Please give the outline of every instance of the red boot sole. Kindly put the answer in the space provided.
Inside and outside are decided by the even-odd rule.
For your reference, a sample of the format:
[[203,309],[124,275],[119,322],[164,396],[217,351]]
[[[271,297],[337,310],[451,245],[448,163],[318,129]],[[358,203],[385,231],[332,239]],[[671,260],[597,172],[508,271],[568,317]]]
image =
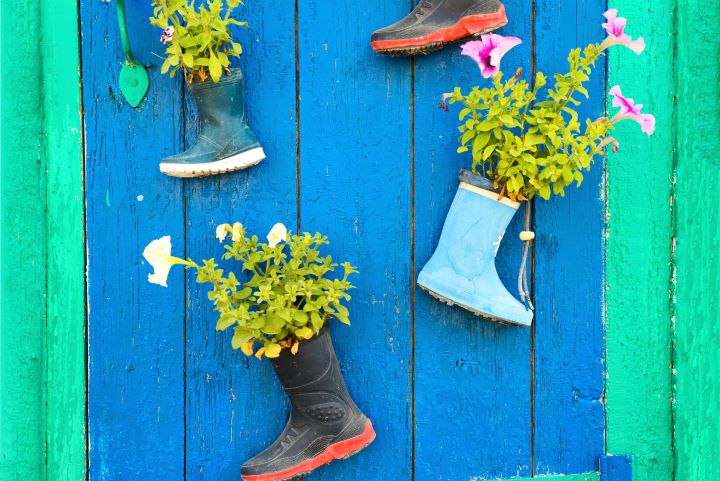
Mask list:
[[501,27],[508,23],[505,9],[502,5],[498,12],[491,14],[470,16],[464,17],[451,27],[438,30],[426,36],[414,38],[371,42],[371,46],[377,53],[386,53],[413,51],[427,51],[428,46],[436,50],[445,44],[452,43],[462,39],[491,31]]
[[362,450],[374,441],[376,435],[370,421],[368,421],[365,426],[363,433],[358,436],[331,445],[320,454],[293,467],[282,471],[267,474],[257,475],[242,476],[242,481],[285,481],[312,471],[335,460],[344,459],[353,455]]

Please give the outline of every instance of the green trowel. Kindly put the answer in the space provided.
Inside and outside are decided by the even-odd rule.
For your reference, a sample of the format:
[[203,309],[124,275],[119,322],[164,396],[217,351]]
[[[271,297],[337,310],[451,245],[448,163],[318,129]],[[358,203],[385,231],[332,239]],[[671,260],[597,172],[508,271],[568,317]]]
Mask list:
[[125,13],[124,0],[116,0],[116,4],[119,27],[125,59],[120,73],[119,82],[120,90],[128,103],[133,107],[137,107],[145,96],[149,87],[149,79],[145,67],[136,60],[132,53],[126,24]]

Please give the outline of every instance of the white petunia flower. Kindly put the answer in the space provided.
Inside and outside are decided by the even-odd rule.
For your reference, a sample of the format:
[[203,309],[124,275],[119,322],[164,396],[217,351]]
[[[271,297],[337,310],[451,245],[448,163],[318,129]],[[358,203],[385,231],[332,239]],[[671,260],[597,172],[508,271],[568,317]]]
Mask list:
[[225,238],[227,237],[228,231],[228,229],[231,227],[227,224],[221,224],[216,227],[216,236],[220,243],[224,242]]
[[281,223],[276,223],[272,228],[267,236],[268,243],[269,247],[273,248],[277,246],[281,242],[286,241],[288,231],[286,227]]
[[244,234],[244,229],[241,223],[237,222],[235,222],[232,227],[232,241],[237,242],[241,240]]
[[169,273],[171,267],[176,263],[171,255],[171,236],[165,236],[159,239],[154,240],[147,245],[143,252],[143,256],[153,268],[154,272],[148,275],[148,282],[167,287],[167,280]]

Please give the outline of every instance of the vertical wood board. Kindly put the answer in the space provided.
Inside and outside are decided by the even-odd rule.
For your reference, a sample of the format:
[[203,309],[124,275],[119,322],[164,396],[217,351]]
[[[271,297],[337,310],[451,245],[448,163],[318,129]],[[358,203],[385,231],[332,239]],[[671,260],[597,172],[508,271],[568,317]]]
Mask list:
[[326,233],[332,243],[327,250],[337,262],[349,261],[361,271],[354,279],[357,288],[350,293],[353,297],[349,304],[352,326],[335,323],[331,333],[348,388],[359,407],[373,422],[378,438],[369,448],[348,460],[336,463],[309,476],[308,480],[353,480],[359,478],[377,480],[411,479],[411,383],[410,252],[411,248],[410,197],[411,180],[410,153],[411,130],[410,113],[411,91],[409,61],[376,56],[367,44],[374,27],[393,22],[407,13],[407,3],[369,0],[360,4],[353,1],[335,2],[332,8],[321,2],[298,2],[300,89],[300,206],[302,231]]
[[3,121],[0,125],[0,417],[0,481],[38,481],[46,479],[45,450],[46,403],[44,386],[45,376],[46,281],[47,231],[45,220],[46,198],[46,168],[42,119],[43,93],[38,87],[42,82],[42,58],[36,54],[41,42],[40,5],[36,2],[21,3],[10,8],[4,1],[0,8],[0,17],[2,61],[0,65],[2,84],[0,91],[0,109]]
[[[603,158],[597,158],[580,189],[568,188],[564,198],[557,196],[548,201],[537,199],[535,203],[535,230],[534,295],[536,310],[534,337],[534,474],[573,474],[597,469],[597,460],[604,451],[604,409],[602,403],[604,385],[603,274],[604,268],[603,247],[604,237]],[[606,4],[601,0],[566,2],[555,0],[537,0],[536,5],[535,31],[536,67],[551,79],[554,73],[568,72],[567,55],[571,49],[602,41],[605,35],[601,27]],[[605,114],[605,61],[600,58],[586,87],[592,95],[578,111],[581,117],[599,118]]]
[[[500,325],[476,316],[458,307],[450,307],[432,298],[415,286],[415,480],[491,479],[495,477],[526,476],[530,474],[531,431],[530,348],[530,329]],[[469,154],[456,154],[460,105],[451,106],[449,113],[438,108],[441,94],[460,86],[466,94],[473,86],[487,86],[490,81],[482,78],[478,66],[471,59],[460,55],[459,44],[434,54],[417,58],[415,65],[414,131],[415,149],[414,203],[415,207],[415,278],[434,251],[447,214],[457,189],[459,169],[472,166]],[[528,76],[531,67],[532,47],[531,37],[532,7],[530,0],[505,1],[510,24],[497,33],[523,38],[524,42],[503,59],[503,68],[509,73],[522,66]],[[518,212],[508,230],[497,257],[498,272],[509,292],[517,297],[517,277],[521,256],[521,243],[517,234],[522,228],[522,212]]]
[[[620,46],[609,51],[608,89],[619,84],[624,94],[645,105],[644,111],[654,114],[657,121],[657,130],[650,138],[633,122],[621,122],[614,133],[620,144],[619,154],[609,154],[607,162],[607,184],[608,198],[606,262],[607,412],[607,451],[612,454],[632,454],[634,478],[639,481],[670,481],[673,477],[671,394],[670,288],[672,227],[671,222],[671,182],[674,146],[673,107],[675,66],[666,57],[675,47],[674,31],[674,0],[656,1],[652,7],[631,1],[615,0],[609,6],[619,9],[619,15],[628,19],[627,32],[634,37],[643,35],[648,45],[640,57]],[[612,116],[617,110],[608,101],[608,113]]]
[[676,241],[675,262],[674,373],[674,402],[675,480],[680,481],[702,481],[720,478],[720,427],[718,420],[720,353],[717,343],[720,336],[720,310],[715,299],[720,285],[718,222],[720,163],[718,130],[720,126],[720,83],[718,79],[718,60],[720,56],[720,4],[690,0],[677,9],[676,77],[677,81],[677,160],[675,205]]
[[43,0],[41,4],[43,75],[43,112],[47,143],[47,193],[48,254],[47,265],[47,374],[46,378],[47,412],[47,481],[65,481],[85,479],[86,463],[86,357],[84,201],[79,37],[76,0],[47,1]]
[[136,110],[124,101],[117,84],[123,56],[114,4],[96,0],[81,0],[83,77],[86,138],[86,191],[87,213],[89,328],[89,466],[91,481],[183,479],[184,471],[184,392],[183,273],[180,268],[172,271],[166,288],[148,283],[147,277],[152,268],[142,259],[143,248],[152,240],[164,235],[172,236],[174,253],[182,254],[184,224],[182,183],[161,174],[158,169],[159,160],[181,148],[183,111],[180,92],[180,78],[171,79],[160,73],[161,58],[152,54],[164,52],[157,29],[148,23],[151,9],[147,2],[136,0],[126,2],[127,22],[136,57],[147,67],[151,86],[147,97]]
[[[242,222],[249,234],[257,234],[262,242],[274,223],[281,222],[296,232],[296,101],[294,35],[295,17],[293,0],[285,0],[271,5],[255,1],[241,7],[238,16],[251,24],[238,32],[244,52],[240,62],[245,78],[245,104],[250,126],[259,138],[267,157],[262,163],[245,171],[202,179],[187,179],[186,184],[186,223],[187,255],[197,261],[213,257],[225,268],[233,269],[241,279],[240,266],[232,261],[221,261],[223,250],[215,236],[215,227],[222,223]],[[287,419],[287,402],[267,359],[248,358],[239,351],[233,352],[230,342],[233,332],[215,332],[217,315],[207,297],[209,286],[196,284],[194,273],[189,273],[186,288],[187,299],[186,407],[187,480],[238,480],[241,464],[270,445],[281,432]]]

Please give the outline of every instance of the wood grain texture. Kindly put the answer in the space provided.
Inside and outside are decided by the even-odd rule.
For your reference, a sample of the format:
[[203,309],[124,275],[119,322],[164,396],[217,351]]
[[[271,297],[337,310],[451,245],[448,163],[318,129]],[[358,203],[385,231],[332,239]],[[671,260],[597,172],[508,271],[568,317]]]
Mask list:
[[337,261],[347,260],[359,268],[350,304],[352,327],[337,323],[332,330],[332,337],[349,391],[362,411],[372,420],[377,436],[375,442],[356,456],[317,471],[307,480],[411,480],[412,439],[411,434],[411,317],[410,294],[411,230],[410,207],[411,170],[410,65],[408,60],[379,57],[368,46],[370,32],[403,16],[409,11],[407,2],[368,0],[361,3],[347,0],[334,3],[332,8],[322,2],[299,2],[300,132],[301,221],[303,230],[324,232],[332,240],[328,250]]
[[46,280],[47,232],[45,219],[46,199],[46,175],[44,127],[42,118],[43,92],[37,87],[42,84],[42,57],[36,54],[41,44],[40,3],[28,2],[11,6],[4,1],[0,7],[0,23],[2,60],[0,64],[0,109],[2,116],[0,129],[0,481],[40,481],[46,478],[45,453],[45,339],[46,317],[45,288]]
[[[529,481],[533,480],[546,481],[600,481],[600,475],[596,472],[588,472],[588,473],[565,475],[558,475],[540,476],[529,478],[513,478],[510,480],[506,478],[505,481]],[[494,481],[504,481],[500,478]]]
[[82,0],[81,5],[83,76],[86,137],[86,190],[87,212],[89,327],[89,445],[90,480],[97,481],[144,479],[149,480],[182,479],[184,475],[184,394],[183,271],[176,268],[170,275],[168,288],[149,284],[147,278],[151,269],[142,258],[142,250],[152,240],[164,235],[172,235],[174,253],[183,254],[183,183],[162,175],[157,168],[160,159],[179,150],[182,144],[182,109],[179,80],[160,75],[161,57],[152,54],[164,51],[157,32],[147,21],[151,11],[148,1],[134,0],[126,3],[130,38],[139,61],[149,67],[150,85],[148,96],[138,109],[128,107],[117,88],[122,55],[114,4],[98,0]]
[[720,4],[691,0],[679,5],[677,12],[677,47],[676,51],[677,81],[677,158],[676,183],[675,320],[674,386],[675,394],[675,480],[699,481],[720,478],[720,426],[718,422],[718,400],[720,396],[720,351],[716,345],[720,336],[720,310],[715,300],[720,284],[718,217],[720,198],[717,187],[720,180],[720,141],[717,134],[720,127],[720,84],[718,80],[718,65],[720,57]]
[[[221,223],[238,221],[263,240],[274,223],[282,222],[295,233],[297,220],[296,203],[296,96],[294,38],[294,0],[284,0],[271,4],[253,1],[240,8],[239,17],[250,22],[250,29],[240,29],[238,38],[244,47],[240,65],[245,75],[246,109],[250,124],[265,149],[268,158],[257,166],[234,174],[186,181],[186,219],[187,255],[197,260],[213,257],[220,263],[239,272],[238,264],[219,260],[224,251],[215,237],[215,227]],[[218,317],[207,298],[208,285],[197,285],[193,274],[187,278],[186,326],[187,330],[186,354],[187,480],[233,481],[238,479],[242,463],[267,447],[281,432],[287,419],[287,403],[268,361],[247,357],[239,351],[233,352],[230,344],[231,332],[217,333],[214,328]]]
[[43,112],[47,143],[47,214],[48,236],[47,285],[47,373],[46,377],[47,407],[47,481],[68,481],[85,479],[86,463],[86,444],[85,421],[86,417],[85,268],[83,161],[80,89],[80,71],[77,0],[42,0],[41,5],[43,76]]
[[[531,446],[530,329],[500,325],[475,316],[460,308],[446,306],[415,288],[415,479],[419,481],[442,480],[449,481],[530,475]],[[488,84],[473,61],[460,55],[460,46],[450,46],[441,52],[417,59],[415,66],[415,183],[415,274],[419,272],[435,250],[445,218],[458,186],[458,171],[472,163],[469,156],[456,154],[459,106],[451,107],[449,113],[438,108],[441,94],[460,85],[466,93],[475,85],[484,86]],[[503,67],[510,72],[522,65],[527,74],[531,69],[532,46],[531,40],[532,4],[527,0],[505,1],[510,24],[499,33],[520,37],[525,42],[503,59]],[[497,258],[498,272],[511,293],[516,295],[517,276],[521,255],[521,243],[517,237],[523,220],[520,212],[508,230]]]
[[[570,188],[565,196],[536,201],[535,222],[536,240],[535,249],[534,292],[536,311],[534,347],[535,357],[534,398],[534,474],[570,474],[596,470],[599,456],[604,453],[604,409],[602,404],[604,376],[603,301],[603,238],[604,232],[603,159],[598,158],[580,189]],[[536,4],[536,67],[551,77],[554,72],[568,72],[567,54],[572,48],[583,47],[589,43],[602,41],[604,34],[600,26],[605,5],[601,0],[580,1],[538,0]],[[592,96],[579,111],[581,117],[597,118],[604,115],[605,70],[604,62],[600,60],[587,86]]]
[[[667,53],[675,48],[674,25],[674,0],[657,1],[652,8],[634,1],[614,0],[609,5],[620,10],[620,15],[628,18],[628,32],[646,37],[647,49],[640,57],[620,46],[609,51],[608,89],[620,84],[624,94],[643,104],[646,111],[656,115],[657,129],[652,138],[643,133],[634,122],[619,123],[615,135],[620,142],[620,153],[609,155],[607,162],[607,182],[608,202],[606,260],[607,426],[607,452],[614,454],[632,454],[634,478],[639,481],[670,481],[673,477],[671,394],[670,284],[671,272],[671,190],[674,144],[673,117],[674,65],[667,60]],[[612,116],[616,109],[608,105],[609,112]]]

